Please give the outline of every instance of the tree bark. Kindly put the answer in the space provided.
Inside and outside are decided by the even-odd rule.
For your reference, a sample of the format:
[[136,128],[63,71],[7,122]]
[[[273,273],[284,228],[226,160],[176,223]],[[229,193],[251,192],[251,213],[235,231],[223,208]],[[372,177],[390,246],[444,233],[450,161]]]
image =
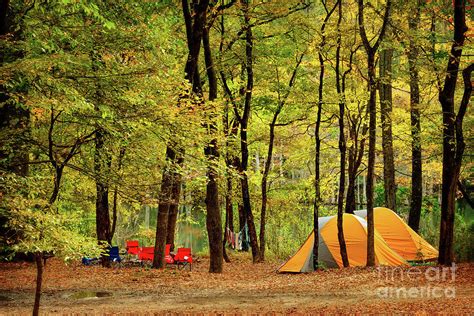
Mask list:
[[36,268],[37,272],[36,281],[35,298],[33,310],[33,316],[37,316],[39,315],[40,303],[42,287],[43,275],[43,259],[42,252],[36,252],[35,255]]
[[[172,174],[173,180],[173,184],[171,190],[171,201],[170,201],[168,218],[167,233],[166,244],[170,244],[170,251],[174,251],[175,247],[175,235],[179,204],[181,192],[181,182],[182,178],[180,172],[175,170]],[[178,167],[182,165],[185,159],[180,155],[177,154],[176,163]]]
[[396,191],[395,172],[393,147],[392,124],[392,86],[391,82],[392,74],[392,68],[393,48],[384,48],[380,54],[379,71],[380,79],[380,87],[379,91],[380,95],[381,119],[382,135],[382,144],[384,168],[383,167],[384,181],[384,198],[386,207],[396,212]]
[[323,93],[325,70],[325,63],[323,52],[326,42],[325,28],[327,23],[337,6],[337,2],[330,11],[327,10],[326,3],[327,2],[321,1],[327,13],[321,27],[322,38],[319,45],[318,56],[320,66],[318,92],[318,104],[316,121],[314,134],[315,138],[315,177],[314,184],[315,196],[313,204],[313,226],[314,242],[312,251],[313,259],[313,269],[317,271],[318,267],[319,253],[318,249],[319,245],[319,208],[321,203],[320,180],[320,150],[321,140],[320,136],[321,118],[323,103],[324,105]]
[[249,154],[248,149],[247,131],[249,118],[254,81],[253,66],[253,39],[252,28],[250,24],[249,4],[249,0],[242,0],[241,4],[244,17],[244,23],[246,47],[245,54],[245,71],[247,75],[247,82],[245,91],[244,108],[243,114],[240,120],[241,154],[241,184],[243,204],[243,210],[248,228],[250,237],[250,243],[252,251],[252,258],[254,263],[261,261],[254,219],[251,207],[249,188],[247,171]]
[[454,98],[458,71],[465,38],[465,33],[468,29],[466,24],[465,13],[466,1],[460,0],[454,0],[454,37],[448,62],[444,86],[439,95],[439,100],[441,104],[443,113],[443,155],[442,188],[441,216],[440,229],[439,256],[438,263],[444,265],[451,265],[454,260],[453,246],[454,238],[455,201],[457,184],[465,146],[462,127],[463,120],[468,106],[472,91],[471,73],[474,68],[474,64],[470,64],[463,72],[464,86],[464,94],[457,114],[455,113],[454,104]]
[[176,151],[168,144],[166,151],[166,160],[169,165],[165,166],[163,172],[158,205],[156,230],[154,255],[152,267],[160,269],[165,267],[166,263],[165,260],[165,256],[167,232],[169,212],[172,197],[171,193],[173,185],[173,180],[172,171],[170,167],[174,162],[176,158]]
[[[220,207],[219,206],[218,181],[218,174],[217,170],[219,155],[217,137],[217,128],[215,118],[211,116],[210,121],[207,127],[209,134],[213,137],[209,143],[205,148],[205,154],[208,160],[208,169],[207,174],[208,180],[206,190],[206,207],[207,211],[206,220],[209,241],[210,255],[210,264],[209,273],[222,273],[223,269],[223,246],[222,242],[223,238]],[[210,25],[204,27],[203,32],[203,43],[205,60],[207,75],[209,82],[209,101],[214,101],[217,97],[217,78],[215,68],[213,62],[209,38],[209,31]],[[207,16],[204,15],[204,22]]]
[[338,145],[340,153],[340,172],[339,183],[338,198],[337,217],[338,239],[341,257],[344,267],[349,267],[349,265],[343,228],[344,193],[345,189],[345,175],[346,153],[346,144],[344,126],[345,99],[343,89],[342,91],[340,63],[341,36],[340,26],[342,19],[342,0],[338,0],[337,4],[338,8],[337,34],[336,59],[336,65],[335,69],[336,77],[336,88],[339,100],[339,116],[338,120],[339,126],[339,140]]
[[[410,106],[412,146],[412,170],[411,193],[411,201],[408,224],[414,231],[418,232],[421,214],[422,200],[422,158],[421,135],[420,113],[419,109],[420,103],[419,80],[419,76],[417,64],[418,54],[418,45],[412,35],[410,39],[408,56],[410,76]],[[415,15],[410,15],[408,19],[409,29],[412,34],[418,31],[420,19],[420,1],[416,1],[418,2]]]
[[384,36],[388,23],[391,4],[391,0],[387,0],[382,26],[379,35],[372,47],[365,31],[364,16],[364,0],[358,0],[358,11],[359,33],[366,51],[367,55],[368,81],[367,88],[369,92],[369,99],[367,107],[369,115],[369,146],[366,191],[367,193],[367,224],[368,228],[367,255],[367,266],[375,266],[374,230],[373,202],[374,194],[374,179],[375,157],[376,129],[376,83],[375,60],[375,55]]
[[[109,204],[109,187],[105,178],[110,170],[110,156],[105,147],[105,131],[99,128],[99,129],[96,133],[95,144],[94,163],[94,167],[96,187],[96,233],[99,244],[104,245],[104,244],[111,245],[110,223]],[[101,260],[103,266],[110,266],[110,261],[107,255],[102,255]]]
[[[348,152],[348,186],[346,196],[346,200],[345,213],[353,214],[356,209],[356,193],[355,191],[357,183],[357,177],[359,173],[359,168],[362,162],[364,152],[366,135],[368,128],[366,124],[361,122],[363,119],[360,112],[351,119],[349,119],[349,133],[351,141],[351,145]],[[362,131],[359,130],[358,125],[363,123]],[[362,139],[359,140],[360,136]]]
[[266,220],[267,198],[267,180],[270,169],[272,159],[273,149],[275,134],[275,125],[278,114],[275,113],[272,121],[269,128],[269,139],[267,155],[265,162],[264,170],[261,183],[261,189],[262,195],[260,231],[260,255],[261,261],[265,261],[265,228]]

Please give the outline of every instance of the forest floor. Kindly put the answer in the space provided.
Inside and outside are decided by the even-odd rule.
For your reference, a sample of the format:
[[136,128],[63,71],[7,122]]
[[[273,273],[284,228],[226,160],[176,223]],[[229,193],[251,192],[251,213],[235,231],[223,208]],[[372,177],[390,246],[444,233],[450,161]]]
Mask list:
[[[41,311],[45,314],[128,314],[197,313],[240,314],[244,313],[261,314],[265,313],[278,314],[321,314],[330,313],[345,314],[386,313],[427,315],[436,314],[474,314],[474,263],[457,264],[454,274],[452,269],[437,267],[385,268],[377,269],[359,268],[333,269],[304,274],[279,274],[275,272],[280,264],[276,263],[251,264],[248,255],[236,255],[231,263],[225,265],[223,274],[211,274],[207,273],[209,261],[205,258],[193,265],[193,272],[177,270],[173,267],[161,270],[138,267],[118,267],[107,269],[97,266],[83,266],[78,263],[66,265],[57,259],[49,259],[45,270]],[[33,303],[36,267],[31,263],[0,263],[0,315],[30,314]]]

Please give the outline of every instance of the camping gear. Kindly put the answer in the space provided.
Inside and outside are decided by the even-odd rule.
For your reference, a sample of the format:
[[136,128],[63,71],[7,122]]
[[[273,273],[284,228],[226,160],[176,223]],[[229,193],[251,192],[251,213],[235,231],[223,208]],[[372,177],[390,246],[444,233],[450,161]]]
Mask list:
[[[138,259],[144,261],[153,261],[154,257],[154,247],[140,247],[139,250],[138,255]],[[170,252],[170,244],[166,244],[165,253],[165,258],[166,264],[173,264],[174,260],[172,255]]]
[[[119,253],[119,247],[117,246],[112,246],[107,249],[107,256],[111,262],[116,262],[120,263],[122,260]],[[101,258],[95,258],[83,257],[82,260],[82,264],[87,265],[91,265],[99,262]]]
[[[406,260],[412,261],[423,260],[432,260],[438,258],[438,251],[406,224],[403,219],[390,209],[383,207],[376,207],[374,210],[374,226],[390,247]],[[366,209],[353,212],[358,216],[366,219],[367,213]]]
[[[343,214],[343,227],[349,264],[351,266],[365,266],[367,257],[367,222],[361,217],[350,214]],[[343,267],[338,240],[337,216],[330,216],[318,218],[319,236],[319,244],[318,248],[319,256],[318,260],[320,264],[326,267]],[[296,273],[313,271],[313,258],[312,254],[314,242],[314,232],[311,232],[307,239],[296,253],[278,269],[278,272],[294,272]],[[375,259],[377,265],[394,266],[407,265],[407,263],[401,256],[391,249],[376,229],[374,233],[375,249]]]
[[127,254],[132,255],[138,255],[139,251],[140,253],[139,245],[139,241],[137,240],[132,240],[130,241],[126,241],[126,248]]
[[176,265],[177,263],[178,269],[181,267],[184,269],[188,264],[190,268],[190,272],[192,269],[192,263],[193,261],[191,253],[191,248],[178,248],[177,252],[174,256],[174,261]]

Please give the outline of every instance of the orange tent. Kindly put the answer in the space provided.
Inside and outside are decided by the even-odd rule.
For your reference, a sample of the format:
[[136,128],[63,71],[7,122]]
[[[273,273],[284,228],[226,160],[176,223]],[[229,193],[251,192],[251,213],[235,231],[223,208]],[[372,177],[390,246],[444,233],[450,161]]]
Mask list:
[[[374,225],[376,229],[385,240],[390,247],[406,260],[430,260],[438,257],[438,251],[406,224],[403,219],[390,209],[383,207],[374,208]],[[355,211],[355,215],[366,218],[367,214],[367,210]]]
[[[367,254],[367,223],[363,218],[350,214],[343,214],[343,227],[347,253],[350,266],[365,266]],[[337,216],[319,217],[319,243],[318,247],[319,257],[319,262],[327,267],[343,267],[340,251],[337,233]],[[312,253],[314,242],[314,233],[312,232],[297,252],[286,262],[278,269],[278,272],[306,272],[313,271],[313,258]],[[408,263],[401,256],[391,249],[376,229],[375,234],[375,249],[376,265],[394,266],[405,265]]]

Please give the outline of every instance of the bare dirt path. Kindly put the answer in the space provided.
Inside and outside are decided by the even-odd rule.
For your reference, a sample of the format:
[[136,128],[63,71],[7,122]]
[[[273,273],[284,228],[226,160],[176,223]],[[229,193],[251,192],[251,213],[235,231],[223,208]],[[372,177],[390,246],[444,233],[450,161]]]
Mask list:
[[[137,267],[126,267],[107,269],[95,266],[85,267],[78,264],[66,265],[57,260],[50,260],[46,268],[41,310],[45,314],[149,314],[170,312],[175,313],[211,313],[240,314],[244,312],[259,313],[376,313],[448,314],[474,314],[474,264],[459,264],[454,272],[436,267],[423,267],[407,269],[385,270],[355,268],[329,270],[306,274],[275,274],[278,263],[251,264],[249,258],[239,256],[225,266],[225,272],[221,275],[207,274],[208,262],[205,258],[193,267],[193,271],[179,271],[172,268],[160,271]],[[31,263],[0,263],[0,315],[30,314],[33,301],[35,269]]]

